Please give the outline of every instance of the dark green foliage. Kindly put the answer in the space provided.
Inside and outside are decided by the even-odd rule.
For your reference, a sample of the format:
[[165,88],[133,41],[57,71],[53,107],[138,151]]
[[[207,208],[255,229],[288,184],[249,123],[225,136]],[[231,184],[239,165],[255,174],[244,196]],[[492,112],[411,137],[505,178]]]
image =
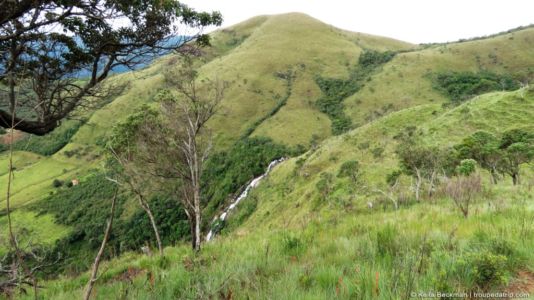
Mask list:
[[344,177],[348,177],[354,183],[356,183],[361,175],[361,171],[360,164],[358,161],[352,160],[353,161],[348,161],[342,164],[339,170],[337,177],[343,178]]
[[474,96],[493,91],[504,90],[509,91],[518,89],[520,86],[518,82],[514,80],[512,76],[505,74],[497,74],[485,71],[477,73],[465,72],[447,72],[434,74],[432,78],[434,82],[434,87],[442,92],[446,95],[454,102],[460,102],[468,99]]
[[462,143],[454,147],[457,153],[457,157],[460,159],[473,159],[484,169],[488,170],[492,175],[493,182],[496,183],[498,179],[498,167],[502,155],[498,149],[499,143],[497,137],[490,133],[482,131],[478,131],[463,140]]
[[316,82],[323,94],[316,102],[317,108],[322,112],[328,115],[332,121],[332,134],[338,135],[351,129],[352,123],[349,117],[345,115],[343,103],[344,99],[359,91],[364,86],[364,82],[370,78],[369,76],[379,67],[390,60],[394,57],[394,53],[390,52],[366,51],[360,55],[357,67],[350,71],[350,76],[348,80],[319,77],[316,78]]
[[518,142],[510,145],[509,147],[505,149],[501,165],[500,166],[502,172],[507,174],[511,176],[514,184],[515,185],[520,183],[519,175],[520,173],[520,167],[522,164],[530,162],[534,157],[534,145],[528,143]]
[[358,62],[361,67],[368,68],[373,68],[379,66],[388,62],[395,56],[395,52],[388,51],[384,52],[381,52],[373,50],[367,50],[360,55]]
[[506,282],[506,272],[507,260],[506,256],[494,254],[490,252],[474,252],[469,257],[469,263],[475,284],[480,287],[484,288],[501,285]]
[[287,147],[274,143],[270,138],[247,138],[240,140],[229,150],[217,153],[211,156],[206,163],[202,178],[202,198],[207,206],[205,212],[205,220],[210,220],[217,209],[228,199],[229,195],[236,195],[245,184],[254,178],[264,173],[269,163],[275,159],[288,155],[291,151]]
[[386,175],[386,182],[389,186],[393,186],[397,183],[399,178],[402,174],[402,171],[400,170],[396,170]]
[[[14,150],[23,151],[28,151],[42,155],[49,156],[54,154],[70,142],[71,139],[83,123],[83,122],[74,121],[65,124],[48,134],[41,136],[36,136],[30,135],[25,138],[14,143],[13,146]],[[0,145],[0,152],[7,150],[7,145]]]
[[512,129],[507,131],[503,133],[499,146],[500,149],[505,149],[515,143],[530,143],[534,142],[534,132],[532,132],[522,129],[518,128],[516,129]]
[[[104,174],[97,173],[89,176],[78,185],[67,189],[62,189],[36,204],[33,208],[41,213],[48,213],[54,215],[57,223],[68,225],[71,229],[69,235],[58,241],[50,253],[61,253],[63,260],[56,266],[59,270],[77,273],[85,270],[89,267],[95,251],[100,245],[109,216],[111,201],[116,186],[105,178]],[[144,212],[138,211],[128,218],[121,218],[127,199],[126,195],[120,195],[117,200],[117,209],[112,234],[109,241],[107,256],[118,255],[124,251],[137,250],[147,243],[151,243],[154,239],[148,218]],[[190,229],[183,209],[177,200],[162,196],[157,196],[150,201],[152,211],[155,217],[164,245],[170,245],[179,240],[186,238],[190,235]],[[56,258],[55,254],[50,256]]]
[[[165,196],[157,195],[150,200],[150,207],[155,218],[162,241],[163,245],[173,245],[177,240],[189,239],[191,232],[187,217],[183,208],[179,201]],[[119,246],[121,251],[128,249],[139,249],[140,245],[154,240],[154,234],[151,229],[151,224],[147,214],[143,210],[138,210],[129,220],[121,222],[117,231],[120,235],[117,242],[121,242]]]
[[463,176],[468,176],[474,173],[476,169],[476,165],[477,163],[475,160],[471,159],[463,159],[457,167],[457,173]]
[[491,133],[480,131],[464,139],[461,144],[454,146],[458,157],[461,159],[473,159],[477,161],[481,167],[487,170],[492,174],[493,182],[497,184],[498,173],[509,174],[512,178],[514,184],[518,184],[520,180],[519,176],[520,166],[533,160],[534,158],[534,133],[523,129],[513,129],[503,133],[502,137],[499,139]]
[[318,77],[316,82],[323,93],[323,96],[317,100],[316,105],[319,110],[329,116],[332,120],[332,130],[333,134],[338,135],[349,130],[351,125],[351,121],[344,113],[344,109],[343,100],[358,91],[361,87],[358,83],[350,80],[332,79]]
[[[9,86],[18,92],[3,96],[2,103],[18,103],[16,116],[11,116],[13,110],[0,107],[0,126],[10,128],[12,118],[17,129],[42,136],[59,126],[61,120],[79,108],[87,96],[96,94],[95,88],[115,70],[133,68],[157,56],[176,50],[187,42],[193,41],[202,46],[209,46],[210,36],[201,33],[204,27],[214,25],[219,27],[222,23],[222,15],[218,12],[198,12],[177,0],[105,1],[48,1],[26,2],[14,1],[2,2],[2,21],[0,27],[0,83],[4,87]],[[23,110],[33,110],[33,114],[23,117],[18,112],[19,108]],[[116,19],[125,21],[117,26]],[[25,88],[29,83],[33,83],[33,88]],[[183,30],[187,28],[189,33],[184,35]],[[16,34],[12,33],[12,28],[17,28]]]
[[52,185],[54,188],[58,188],[62,186],[63,186],[64,182],[62,180],[54,179],[52,183]]

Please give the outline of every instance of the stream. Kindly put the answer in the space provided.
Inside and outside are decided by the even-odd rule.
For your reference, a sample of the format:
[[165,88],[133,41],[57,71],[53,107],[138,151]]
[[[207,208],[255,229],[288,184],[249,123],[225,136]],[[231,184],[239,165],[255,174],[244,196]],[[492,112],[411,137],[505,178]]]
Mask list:
[[[248,196],[249,192],[254,188],[258,186],[261,181],[268,175],[275,166],[282,162],[286,160],[286,158],[280,158],[270,162],[265,173],[253,179],[246,187],[243,192],[238,195],[224,210],[219,216],[216,216],[212,222],[212,224],[218,220],[225,221],[231,211],[234,210],[239,203]],[[213,228],[208,232],[206,237],[206,241],[209,241],[213,239],[217,233]]]

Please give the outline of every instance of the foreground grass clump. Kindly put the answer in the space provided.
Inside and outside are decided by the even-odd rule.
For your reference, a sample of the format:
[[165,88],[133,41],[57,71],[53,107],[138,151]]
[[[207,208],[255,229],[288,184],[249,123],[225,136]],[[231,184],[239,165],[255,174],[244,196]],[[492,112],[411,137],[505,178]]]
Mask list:
[[[533,271],[534,262],[529,249],[534,246],[534,231],[530,228],[525,229],[521,223],[534,217],[533,211],[525,210],[525,205],[530,206],[534,200],[531,192],[520,188],[521,195],[526,196],[527,202],[518,198],[507,199],[505,207],[485,209],[482,203],[477,213],[466,220],[444,201],[418,204],[395,211],[377,211],[356,215],[350,212],[332,211],[310,216],[309,223],[286,229],[262,230],[255,232],[231,234],[206,245],[200,254],[193,254],[186,245],[166,249],[166,258],[146,257],[130,254],[107,263],[96,290],[96,299],[134,298],[139,299],[179,299],[225,297],[236,299],[322,299],[329,298],[352,299],[407,299],[412,292],[427,291],[456,292],[487,291],[504,291],[519,270]],[[85,275],[75,278],[66,278],[46,283],[40,295],[45,298],[66,299],[79,297],[86,279]]]

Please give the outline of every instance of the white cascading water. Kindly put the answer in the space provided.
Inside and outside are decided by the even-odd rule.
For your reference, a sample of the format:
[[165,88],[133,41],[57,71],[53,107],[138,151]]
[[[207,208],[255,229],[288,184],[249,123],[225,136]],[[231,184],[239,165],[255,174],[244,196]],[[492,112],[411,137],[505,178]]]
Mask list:
[[[281,158],[273,161],[269,164],[265,173],[260,176],[255,178],[250,182],[242,193],[230,203],[230,204],[219,216],[214,218],[213,223],[219,219],[221,221],[225,221],[228,215],[243,199],[247,197],[249,193],[253,188],[257,187],[263,178],[268,175],[273,168],[280,163],[287,159],[285,158]],[[206,237],[206,241],[212,240],[216,233],[211,229]]]

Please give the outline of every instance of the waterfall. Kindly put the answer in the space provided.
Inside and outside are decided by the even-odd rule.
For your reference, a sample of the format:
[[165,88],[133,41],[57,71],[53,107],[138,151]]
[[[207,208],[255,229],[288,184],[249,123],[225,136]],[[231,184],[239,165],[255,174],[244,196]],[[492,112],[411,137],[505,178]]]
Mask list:
[[[286,160],[286,158],[281,158],[274,160],[269,164],[265,173],[253,179],[246,187],[242,193],[240,193],[220,215],[215,217],[212,223],[216,222],[218,220],[225,221],[228,215],[241,201],[247,197],[250,191],[254,188],[258,186],[262,179],[266,177],[275,166],[282,162]],[[211,241],[216,234],[213,228],[208,233],[206,237],[206,241]]]

